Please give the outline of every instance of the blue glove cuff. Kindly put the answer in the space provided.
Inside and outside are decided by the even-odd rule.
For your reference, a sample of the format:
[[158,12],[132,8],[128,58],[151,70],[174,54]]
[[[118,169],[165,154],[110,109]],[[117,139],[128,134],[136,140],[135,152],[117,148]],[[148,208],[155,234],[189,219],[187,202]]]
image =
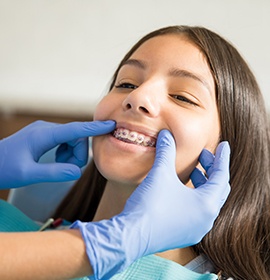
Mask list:
[[86,252],[94,272],[95,279],[107,279],[113,276],[113,275],[122,271],[134,261],[143,255],[146,247],[146,243],[140,235],[139,229],[131,218],[127,220],[124,215],[118,215],[109,220],[103,220],[99,222],[94,222],[88,223],[77,221],[71,225],[71,228],[80,230],[86,246]]

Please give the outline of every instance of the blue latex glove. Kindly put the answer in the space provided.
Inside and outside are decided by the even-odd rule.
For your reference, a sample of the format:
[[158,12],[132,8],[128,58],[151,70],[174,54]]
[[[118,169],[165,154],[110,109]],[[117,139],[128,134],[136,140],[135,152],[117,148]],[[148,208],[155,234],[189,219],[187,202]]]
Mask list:
[[[78,179],[81,175],[81,167],[87,163],[88,155],[88,137],[108,133],[115,128],[115,121],[110,121],[80,122],[76,122],[65,124],[59,124],[41,121],[37,121],[27,126],[11,136],[0,141],[0,189],[7,188],[14,188],[35,183],[46,182],[53,182],[73,180]],[[39,158],[45,153],[60,144],[56,153],[56,159],[57,163],[52,163],[44,164],[38,163]]]
[[175,165],[176,150],[174,139],[168,131],[163,130],[159,134],[157,142],[155,162],[147,177],[136,189],[128,200],[122,213],[110,219],[92,223],[75,222],[71,227],[79,228],[85,241],[87,253],[93,269],[96,279],[108,279],[114,274],[120,272],[140,257],[170,249],[185,247],[198,243],[211,228],[230,191],[229,178],[229,161],[230,149],[227,142],[223,142],[217,147],[216,156],[205,150],[201,153],[199,160],[207,172],[208,180],[200,170],[195,169],[191,175],[192,180],[197,189],[188,188],[180,182],[176,174]]

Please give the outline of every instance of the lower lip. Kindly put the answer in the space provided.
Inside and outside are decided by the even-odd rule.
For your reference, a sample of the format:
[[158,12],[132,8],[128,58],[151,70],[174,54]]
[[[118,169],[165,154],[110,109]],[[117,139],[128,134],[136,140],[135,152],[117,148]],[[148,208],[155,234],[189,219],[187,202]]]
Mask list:
[[112,144],[118,146],[120,149],[129,151],[133,152],[140,151],[150,152],[151,150],[152,152],[155,151],[155,147],[139,145],[122,141],[116,138],[110,134],[108,135],[109,139]]

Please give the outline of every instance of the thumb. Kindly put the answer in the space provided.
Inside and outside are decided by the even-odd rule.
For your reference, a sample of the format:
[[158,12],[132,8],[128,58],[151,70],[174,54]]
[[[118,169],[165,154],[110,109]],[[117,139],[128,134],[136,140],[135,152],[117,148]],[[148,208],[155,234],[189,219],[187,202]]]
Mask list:
[[164,168],[165,167],[169,170],[174,170],[175,168],[176,148],[174,139],[171,133],[167,130],[161,130],[158,136],[156,147],[156,154],[154,164],[152,169],[160,168]]
[[[145,206],[146,205],[152,202],[158,201],[157,197],[161,196],[159,185],[164,186],[163,182],[170,182],[165,177],[171,176],[173,170],[175,170],[175,157],[176,153],[175,144],[172,134],[167,130],[163,130],[159,132],[159,133],[156,145],[156,154],[153,166],[149,172],[146,177],[142,182],[136,189],[129,199],[128,198],[128,203],[125,208],[126,209],[132,205],[137,205],[139,200],[142,206],[145,202]],[[151,198],[149,202],[149,200],[149,194]]]
[[80,178],[81,174],[81,169],[77,166],[73,164],[67,163],[36,163],[35,166],[35,172],[32,173],[35,174],[35,178],[33,178],[34,183],[49,182],[60,182],[76,180]]

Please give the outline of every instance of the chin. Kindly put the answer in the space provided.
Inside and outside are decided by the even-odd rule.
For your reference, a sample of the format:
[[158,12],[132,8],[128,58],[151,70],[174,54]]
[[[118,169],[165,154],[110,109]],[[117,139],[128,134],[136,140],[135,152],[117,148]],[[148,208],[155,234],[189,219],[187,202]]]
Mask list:
[[146,171],[146,168],[137,168],[133,166],[130,166],[130,161],[128,165],[127,163],[118,164],[109,160],[105,162],[103,162],[95,161],[96,166],[99,171],[102,175],[103,177],[107,179],[107,181],[111,181],[120,185],[129,185],[136,186],[140,184],[146,176],[149,171],[151,167],[152,166],[149,166]]
[[[144,151],[134,145],[129,145],[132,149],[138,149],[134,151],[132,150],[126,149],[125,150],[126,146],[122,147],[114,146],[109,139],[111,138],[107,136],[101,136],[93,138],[93,157],[97,168],[102,175],[109,181],[117,182],[119,184],[131,185],[136,186],[140,184],[152,167],[154,160],[155,154],[153,151],[149,152]],[[124,143],[116,143],[120,145]]]

